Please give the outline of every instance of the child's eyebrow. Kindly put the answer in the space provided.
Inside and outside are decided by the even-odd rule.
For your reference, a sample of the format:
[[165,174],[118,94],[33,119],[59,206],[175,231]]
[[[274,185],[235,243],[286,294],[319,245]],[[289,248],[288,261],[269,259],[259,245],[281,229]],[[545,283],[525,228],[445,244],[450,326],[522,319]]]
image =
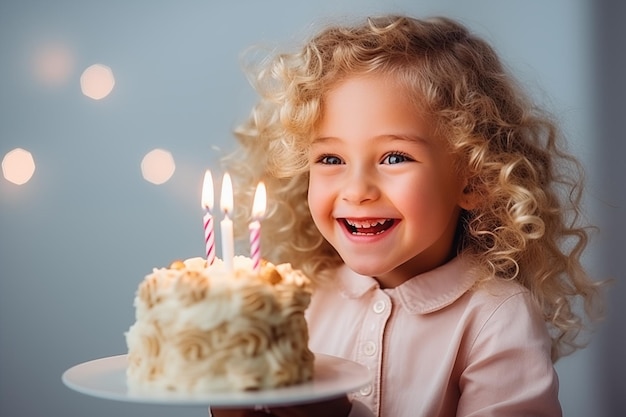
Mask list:
[[430,141],[425,138],[418,135],[384,135],[380,137],[387,138],[391,141],[401,141],[415,143],[423,145],[427,145],[431,143],[431,141]]
[[[429,145],[431,141],[418,135],[391,134],[384,134],[377,136],[373,137],[373,139],[378,139],[385,140],[389,142],[397,141],[414,143],[424,145]],[[332,136],[324,136],[322,137],[314,137],[310,144],[322,144],[342,140],[338,137]]]
[[382,140],[390,146],[398,146],[402,145],[414,147],[425,148],[430,148],[433,144],[432,140],[419,135],[409,134],[394,134],[390,135],[382,135],[376,138]]
[[339,139],[340,138],[329,136],[325,136],[327,137],[314,137],[312,141],[311,142],[312,145],[319,144],[323,144],[329,142],[338,141]]

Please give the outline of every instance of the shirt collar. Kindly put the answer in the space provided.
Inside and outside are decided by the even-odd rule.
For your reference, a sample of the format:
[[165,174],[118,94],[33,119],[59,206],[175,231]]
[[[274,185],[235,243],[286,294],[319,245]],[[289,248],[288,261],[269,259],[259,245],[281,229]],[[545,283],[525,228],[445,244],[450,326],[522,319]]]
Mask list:
[[[447,263],[435,269],[416,276],[395,288],[386,290],[392,297],[400,300],[400,304],[411,314],[427,314],[441,309],[451,304],[463,295],[474,285],[476,278],[470,271],[465,262],[457,257]],[[342,294],[347,298],[360,298],[370,291],[380,289],[379,284],[373,277],[357,274],[344,265],[339,271],[339,277]]]

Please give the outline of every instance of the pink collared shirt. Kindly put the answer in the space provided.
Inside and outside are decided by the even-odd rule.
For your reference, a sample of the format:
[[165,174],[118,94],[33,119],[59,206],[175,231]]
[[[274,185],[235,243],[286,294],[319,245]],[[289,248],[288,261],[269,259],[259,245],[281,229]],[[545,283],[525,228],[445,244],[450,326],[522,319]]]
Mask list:
[[550,358],[550,339],[545,325],[527,290],[517,283],[494,280],[474,289],[475,280],[460,259],[456,259],[434,270],[415,277],[394,289],[381,289],[373,278],[356,274],[344,266],[337,271],[336,285],[317,289],[306,315],[310,329],[310,346],[313,351],[350,359],[367,366],[373,377],[373,383],[354,394],[353,398],[367,407],[354,407],[351,416],[372,415],[358,410],[369,409],[376,417],[520,416],[562,416],[558,396],[558,379]]

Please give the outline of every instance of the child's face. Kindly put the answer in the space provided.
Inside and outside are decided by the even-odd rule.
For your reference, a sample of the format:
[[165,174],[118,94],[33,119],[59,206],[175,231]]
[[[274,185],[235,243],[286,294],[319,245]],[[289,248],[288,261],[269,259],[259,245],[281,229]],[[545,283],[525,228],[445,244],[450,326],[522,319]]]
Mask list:
[[309,205],[314,221],[323,235],[335,248],[349,267],[361,274],[376,277],[385,287],[394,287],[414,276],[443,264],[451,257],[454,235],[462,203],[464,182],[454,171],[452,158],[448,153],[442,139],[434,137],[432,126],[409,102],[406,91],[386,78],[380,76],[353,77],[341,83],[325,97],[322,120],[310,153]]

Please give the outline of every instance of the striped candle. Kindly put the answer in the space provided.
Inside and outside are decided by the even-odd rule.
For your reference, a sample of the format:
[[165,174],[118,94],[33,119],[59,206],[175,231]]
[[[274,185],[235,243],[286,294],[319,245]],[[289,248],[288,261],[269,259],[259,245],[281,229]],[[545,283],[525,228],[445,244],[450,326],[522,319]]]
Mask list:
[[265,214],[266,206],[266,190],[263,182],[260,182],[257,187],[254,198],[252,213],[253,221],[249,224],[250,240],[250,254],[253,264],[253,269],[258,272],[260,270],[261,260],[261,246],[260,242],[261,238],[261,232],[260,221]]
[[214,201],[213,184],[212,176],[210,171],[206,169],[203,185],[201,202],[202,200],[202,206],[205,210],[205,213],[203,217],[205,243],[207,265],[212,265],[216,255],[214,230],[213,221],[213,217],[211,213]]

